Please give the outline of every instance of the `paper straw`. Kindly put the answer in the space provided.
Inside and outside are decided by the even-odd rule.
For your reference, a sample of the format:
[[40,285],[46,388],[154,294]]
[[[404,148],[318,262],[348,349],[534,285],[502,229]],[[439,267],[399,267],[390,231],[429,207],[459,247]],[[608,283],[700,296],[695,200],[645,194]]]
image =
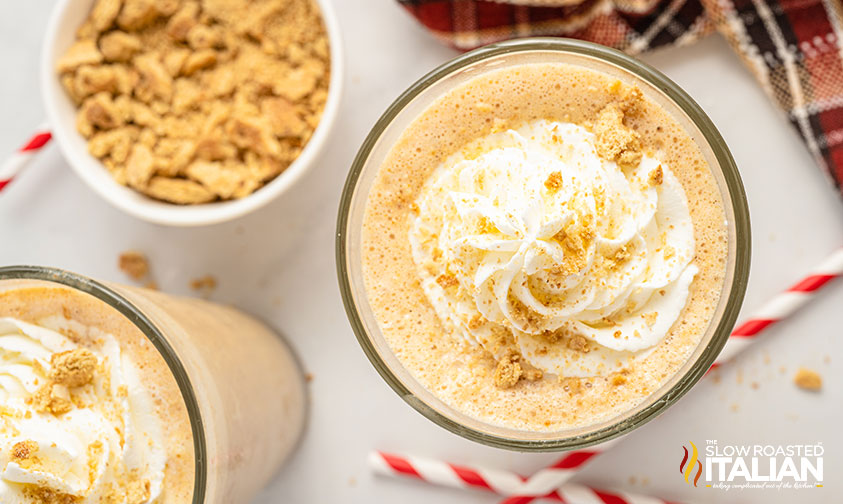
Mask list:
[[843,275],[843,248],[840,248],[829,256],[810,273],[797,283],[770,300],[755,312],[752,316],[736,327],[712,367],[714,368],[729,360],[739,353],[752,343],[759,334],[772,325],[795,312],[813,298],[819,290],[833,279]]
[[[369,457],[369,463],[375,473],[392,477],[401,476],[409,477],[430,483],[453,488],[474,488],[509,496],[525,483],[523,476],[507,471],[457,465],[430,459],[411,456],[404,456],[379,452],[372,452]],[[566,504],[677,504],[662,499],[625,492],[609,491],[576,484],[566,484],[541,497]],[[515,504],[528,503],[534,498],[515,497],[506,501]]]
[[23,146],[5,160],[0,167],[0,191],[2,191],[21,171],[31,160],[40,151],[48,144],[52,137],[46,124],[40,126],[37,130]]
[[577,473],[592,459],[613,446],[623,438],[617,438],[591,447],[567,452],[553,464],[535,473],[525,481],[517,495],[530,496],[546,495],[561,486]]

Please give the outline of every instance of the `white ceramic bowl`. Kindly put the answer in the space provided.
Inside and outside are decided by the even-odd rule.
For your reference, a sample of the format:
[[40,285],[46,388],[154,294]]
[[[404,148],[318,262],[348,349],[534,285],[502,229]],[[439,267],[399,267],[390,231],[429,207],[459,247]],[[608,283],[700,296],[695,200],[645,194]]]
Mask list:
[[59,0],[52,14],[48,27],[41,60],[41,88],[51,130],[65,158],[78,175],[98,194],[115,206],[132,215],[151,222],[175,226],[193,226],[217,223],[233,219],[260,208],[291,187],[298,178],[313,164],[318,153],[323,147],[337,116],[343,78],[343,64],[339,26],[330,0],[318,0],[330,42],[331,62],[331,74],[328,97],[320,123],[299,157],[281,174],[251,195],[238,200],[183,206],[162,202],[149,198],[134,190],[116,183],[100,161],[89,154],[86,139],[76,131],[76,107],[62,88],[55,70],[57,61],[74,42],[76,31],[88,15],[95,0]]

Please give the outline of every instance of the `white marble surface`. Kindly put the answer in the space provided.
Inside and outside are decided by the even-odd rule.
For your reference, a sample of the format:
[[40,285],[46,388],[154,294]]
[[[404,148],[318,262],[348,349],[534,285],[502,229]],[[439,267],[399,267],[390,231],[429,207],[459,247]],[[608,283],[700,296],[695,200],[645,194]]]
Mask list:
[[[315,377],[312,383],[312,419],[300,450],[254,504],[332,502],[495,503],[488,494],[428,487],[415,482],[386,480],[371,476],[365,464],[367,451],[376,448],[531,472],[555,456],[516,454],[475,445],[434,426],[408,407],[382,382],[357,345],[343,312],[334,271],[334,224],[340,190],[354,152],[382,110],[411,82],[455,53],[437,44],[390,0],[335,0],[344,34],[348,74],[339,121],[319,164],[286,196],[253,215],[228,224],[198,229],[169,229],[141,222],[113,210],[77,179],[52,147],[0,197],[0,264],[30,263],[62,267],[101,279],[122,281],[115,259],[120,251],[134,247],[148,252],[161,289],[187,294],[189,279],[212,272],[220,282],[213,298],[258,314],[288,336]],[[594,462],[577,481],[698,502],[840,502],[843,498],[843,449],[839,427],[843,417],[843,329],[843,283],[838,283],[798,315],[770,331],[756,350],[722,371],[720,384],[707,379],[658,419],[638,430],[608,455]],[[729,144],[742,171],[750,202],[753,235],[752,272],[744,312],[757,307],[771,294],[791,283],[843,240],[843,207],[789,126],[765,97],[722,39],[711,38],[693,47],[663,51],[645,58],[683,86],[712,117]],[[688,487],[677,473],[682,443],[707,439],[738,443],[824,443],[826,487],[812,490],[723,492]],[[37,56],[52,0],[0,3],[0,111],[0,152],[11,152],[43,117],[37,84]],[[814,367],[827,381],[822,394],[801,393],[790,382],[798,366]]]

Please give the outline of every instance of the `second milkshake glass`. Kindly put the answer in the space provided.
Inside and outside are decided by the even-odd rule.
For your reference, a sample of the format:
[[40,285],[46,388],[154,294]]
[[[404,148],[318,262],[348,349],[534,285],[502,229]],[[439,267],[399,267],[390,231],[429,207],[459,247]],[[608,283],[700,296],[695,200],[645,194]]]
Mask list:
[[66,288],[93,296],[134,324],[153,345],[169,367],[184,399],[192,431],[195,472],[192,504],[229,504],[235,502],[246,502],[264,486],[295,447],[301,435],[306,417],[306,396],[302,372],[292,352],[277,335],[259,321],[235,309],[197,299],[177,297],[154,291],[113,284],[105,284],[62,270],[33,266],[0,267],[0,291],[36,287]]
[[[337,231],[337,264],[340,286],[346,310],[353,329],[365,353],[386,382],[411,406],[437,424],[463,437],[492,446],[523,451],[557,451],[585,447],[622,435],[652,419],[680,398],[705,374],[724,345],[734,324],[745,293],[749,270],[750,237],[748,208],[744,191],[735,163],[724,141],[708,117],[684,91],[657,70],[620,52],[596,44],[574,40],[544,38],[519,40],[492,45],[470,52],[442,65],[415,83],[392,104],[374,126],[358,153],[347,179],[340,207]],[[607,422],[558,432],[528,432],[489,424],[468,416],[447,405],[422,386],[399,361],[385,340],[369,305],[362,274],[361,237],[366,201],[376,174],[389,151],[409,124],[435,100],[457,86],[485,72],[530,63],[564,63],[588,68],[637,85],[643,93],[671,114],[695,140],[711,168],[720,190],[727,218],[728,252],[724,285],[714,316],[694,353],[680,370],[660,389],[635,408]]]

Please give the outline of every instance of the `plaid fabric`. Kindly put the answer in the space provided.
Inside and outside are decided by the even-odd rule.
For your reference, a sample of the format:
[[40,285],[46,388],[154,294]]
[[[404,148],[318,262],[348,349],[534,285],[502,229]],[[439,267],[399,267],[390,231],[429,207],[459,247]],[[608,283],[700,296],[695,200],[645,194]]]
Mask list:
[[749,67],[770,97],[783,109],[820,165],[830,176],[837,190],[843,195],[843,2],[839,0],[463,0],[398,0],[401,4],[438,38],[453,47],[464,50],[507,39],[531,36],[563,36],[589,40],[636,54],[662,46],[688,44],[716,29],[723,34]]

